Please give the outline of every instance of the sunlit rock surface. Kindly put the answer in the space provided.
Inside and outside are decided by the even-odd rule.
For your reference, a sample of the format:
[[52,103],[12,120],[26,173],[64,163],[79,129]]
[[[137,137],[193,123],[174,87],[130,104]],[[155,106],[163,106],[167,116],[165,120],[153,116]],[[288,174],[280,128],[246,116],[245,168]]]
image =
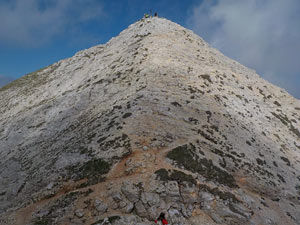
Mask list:
[[27,224],[117,224],[151,224],[164,211],[170,224],[238,224],[265,225],[300,224],[300,102],[284,90],[269,83],[258,76],[255,72],[226,57],[192,32],[170,21],[160,18],[150,18],[137,21],[106,44],[93,47],[79,52],[70,58],[62,60],[48,67],[27,75],[0,89],[0,224],[22,225]]

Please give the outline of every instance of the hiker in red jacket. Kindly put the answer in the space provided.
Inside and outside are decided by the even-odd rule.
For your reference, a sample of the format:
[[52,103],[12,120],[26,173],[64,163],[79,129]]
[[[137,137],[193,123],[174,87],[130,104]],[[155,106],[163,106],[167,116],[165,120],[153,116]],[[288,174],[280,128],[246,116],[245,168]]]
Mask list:
[[165,217],[165,213],[161,213],[159,217],[155,220],[155,223],[158,223],[158,221],[161,221],[162,225],[164,225],[168,224],[168,223]]

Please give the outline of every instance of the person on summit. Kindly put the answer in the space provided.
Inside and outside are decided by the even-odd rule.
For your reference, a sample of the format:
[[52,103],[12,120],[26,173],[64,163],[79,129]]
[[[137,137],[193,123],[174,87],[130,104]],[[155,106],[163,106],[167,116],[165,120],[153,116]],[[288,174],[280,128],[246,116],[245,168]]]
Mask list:
[[168,223],[165,217],[165,213],[162,212],[159,217],[155,220],[155,223],[158,224],[158,223],[162,225],[164,225],[168,224]]

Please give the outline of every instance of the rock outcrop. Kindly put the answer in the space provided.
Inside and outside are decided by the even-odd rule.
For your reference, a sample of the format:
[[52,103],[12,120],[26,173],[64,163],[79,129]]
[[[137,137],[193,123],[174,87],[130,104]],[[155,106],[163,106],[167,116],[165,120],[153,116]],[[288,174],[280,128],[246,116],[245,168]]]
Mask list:
[[69,59],[62,60],[48,67],[27,75],[0,89],[0,224],[88,224],[140,224],[151,224],[161,212],[165,212],[171,224],[230,224],[289,225],[300,224],[300,101],[289,95],[286,91],[263,80],[255,72],[224,56],[191,31],[165,19],[154,17],[138,21],[105,44],[81,51]]

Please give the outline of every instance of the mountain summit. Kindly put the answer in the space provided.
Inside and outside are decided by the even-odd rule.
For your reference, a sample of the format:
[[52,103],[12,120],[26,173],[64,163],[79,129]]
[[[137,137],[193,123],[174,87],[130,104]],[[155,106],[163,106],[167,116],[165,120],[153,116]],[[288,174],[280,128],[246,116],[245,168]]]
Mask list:
[[226,57],[192,32],[168,20],[156,17],[139,20],[104,45],[100,45],[79,52],[70,58],[62,60],[48,67],[27,75],[0,89],[0,224],[29,224],[33,225],[58,224],[127,224],[151,224],[163,211],[170,224],[232,224],[289,225],[300,224],[300,102],[281,89],[260,78],[255,72]]

